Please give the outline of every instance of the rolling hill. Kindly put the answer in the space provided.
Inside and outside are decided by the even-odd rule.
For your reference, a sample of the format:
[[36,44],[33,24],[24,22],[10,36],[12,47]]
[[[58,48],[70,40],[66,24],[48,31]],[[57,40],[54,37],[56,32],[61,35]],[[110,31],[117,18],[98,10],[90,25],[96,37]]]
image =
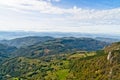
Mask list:
[[16,38],[17,39],[5,40],[1,40],[0,43],[10,45],[8,46],[13,46],[18,47],[18,48],[32,45],[39,42],[39,43],[49,40],[53,40],[54,38],[46,36],[45,37],[33,36],[27,36],[29,37]]
[[[119,80],[120,78],[120,58],[120,49],[118,49],[120,45],[119,43],[113,43],[113,44],[105,48],[103,49],[105,50],[99,50],[95,52],[88,52],[84,54],[82,53],[64,54],[44,56],[38,58],[22,57],[17,57],[9,59],[3,62],[0,66],[0,79],[5,80],[23,80],[45,80],[83,80]],[[112,55],[109,60],[108,58],[109,54],[110,56],[109,49]]]
[[5,61],[3,60],[7,58],[11,55],[9,54],[13,52],[18,48],[10,46],[2,44],[0,44],[0,63],[3,61]]
[[71,53],[77,51],[93,51],[97,50],[102,49],[109,44],[105,42],[103,42],[89,38],[79,38],[67,37],[65,38],[59,38],[52,40],[46,41],[42,43],[37,43],[33,45],[26,47],[22,48],[24,47],[20,48],[11,54],[11,55],[16,56],[20,56],[35,57],[39,57],[47,55],[50,55],[64,53]]
[[[31,45],[18,48],[2,44],[0,44],[0,52],[1,52],[0,56],[2,57],[1,60],[4,60],[0,62],[0,79],[3,80],[49,80],[49,79],[52,80],[109,80],[107,79],[119,80],[120,78],[119,71],[120,63],[119,65],[120,58],[119,60],[120,54],[119,56],[120,50],[120,44],[119,42],[111,44],[97,40],[89,38],[82,38],[68,37],[65,37],[61,38],[56,38],[51,40],[47,40],[42,42],[35,43]],[[81,51],[86,51],[85,53],[81,53]],[[110,56],[109,58],[108,60],[108,56]]]

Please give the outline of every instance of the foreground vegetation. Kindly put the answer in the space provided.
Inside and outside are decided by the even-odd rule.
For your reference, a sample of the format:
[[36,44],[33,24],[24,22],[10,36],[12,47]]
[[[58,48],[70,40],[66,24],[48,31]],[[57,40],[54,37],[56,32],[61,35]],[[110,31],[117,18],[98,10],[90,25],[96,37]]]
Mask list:
[[85,58],[86,57],[95,55],[95,53],[93,52],[84,54],[80,53],[66,54],[53,55],[45,57],[47,56],[45,56],[40,58],[34,59],[36,58],[19,57],[14,58],[6,60],[1,66],[0,69],[1,75],[5,75],[0,77],[2,78],[1,79],[15,80],[19,79],[17,80],[66,80],[71,73],[70,72],[70,68],[72,64],[75,61],[73,60],[77,60],[81,58]]

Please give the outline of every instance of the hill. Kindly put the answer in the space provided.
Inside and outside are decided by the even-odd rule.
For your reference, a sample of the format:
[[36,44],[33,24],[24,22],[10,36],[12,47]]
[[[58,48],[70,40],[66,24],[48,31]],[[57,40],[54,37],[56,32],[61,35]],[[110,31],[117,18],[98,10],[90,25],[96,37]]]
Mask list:
[[68,37],[66,38],[59,38],[52,40],[46,41],[42,43],[37,43],[33,45],[27,47],[21,48],[20,48],[17,50],[12,54],[11,55],[16,56],[20,56],[35,57],[39,57],[47,55],[59,54],[64,53],[71,53],[77,51],[93,51],[97,50],[102,49],[109,44],[105,42],[103,42],[89,38],[78,38]]
[[9,45],[10,46],[14,46],[20,48],[18,47],[23,47],[32,45],[39,42],[40,43],[45,41],[54,39],[54,38],[46,36],[45,37],[33,36],[27,36],[29,37],[15,38],[17,39],[5,40],[1,40],[0,43]]
[[120,80],[120,67],[119,69],[120,65],[120,44],[118,43],[113,43],[113,44],[105,48],[104,51],[99,51],[96,53],[97,55],[91,57],[87,57],[82,59],[76,60],[72,65],[74,66],[71,66],[71,73],[72,77],[69,77],[69,80]]
[[[36,58],[20,57],[12,58],[5,61],[0,66],[1,66],[0,69],[0,75],[1,73],[0,79],[3,80],[66,80],[68,76],[70,70],[69,66],[70,68],[70,64],[74,59],[74,58],[76,59],[81,58],[86,56],[83,54],[58,54],[60,55],[55,55],[45,56],[40,58]],[[87,53],[86,55],[90,56],[94,55],[93,53],[89,53],[89,54]]]
[[[8,59],[1,64],[0,65],[0,79],[3,80],[23,80],[45,80],[83,80],[119,80],[120,78],[120,57],[120,49],[118,49],[120,45],[119,43],[114,43],[110,45],[103,50],[99,50],[95,52],[87,52],[83,54],[84,53],[77,53],[75,52],[71,54],[65,54],[67,53],[61,54],[57,54],[35,58],[25,57],[17,57]],[[59,39],[60,41],[61,43],[61,39]],[[53,39],[52,41],[54,41]]]
[[6,58],[7,58],[11,55],[9,54],[13,52],[18,48],[10,46],[2,44],[0,44],[0,63]]

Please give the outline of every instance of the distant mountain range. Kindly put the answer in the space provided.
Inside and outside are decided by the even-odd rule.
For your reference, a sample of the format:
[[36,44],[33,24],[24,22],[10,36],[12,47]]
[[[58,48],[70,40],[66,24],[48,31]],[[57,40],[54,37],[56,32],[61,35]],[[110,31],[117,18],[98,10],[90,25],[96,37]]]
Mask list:
[[119,38],[114,39],[116,38],[111,38],[99,37],[95,37],[97,38],[93,38],[100,41],[102,41],[110,43],[119,42],[120,40]]
[[116,39],[120,40],[120,35],[118,34],[112,35],[114,34],[109,34],[95,33],[97,34],[93,33],[86,33],[72,32],[33,32],[27,31],[29,32],[21,31],[12,31],[14,32],[10,31],[12,32],[6,31],[0,31],[0,40],[7,39],[13,39],[22,37],[33,36],[42,36],[40,37],[44,36],[42,37],[46,36],[57,37],[55,38],[62,37],[79,37],[77,38],[81,37],[94,38],[99,37],[104,38],[115,39],[116,42]]

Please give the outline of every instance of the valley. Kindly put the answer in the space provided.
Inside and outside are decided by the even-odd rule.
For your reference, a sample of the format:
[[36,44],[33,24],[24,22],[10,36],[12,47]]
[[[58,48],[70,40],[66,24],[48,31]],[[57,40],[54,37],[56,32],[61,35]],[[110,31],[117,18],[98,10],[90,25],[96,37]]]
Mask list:
[[[97,40],[90,38],[86,38],[64,37],[60,38],[44,37],[33,37],[29,37],[17,38],[17,39],[1,41],[0,52],[1,52],[0,57],[0,79],[3,80],[89,80],[103,80],[114,79],[119,80],[119,71],[120,71],[118,67],[120,66],[119,61],[119,53],[120,49],[119,46],[120,46],[119,42],[110,44],[108,41],[108,43],[103,41]],[[112,52],[113,56],[115,56],[115,60],[114,63],[110,64],[107,60],[107,55],[108,57],[109,52]],[[109,73],[111,68],[113,72],[111,75]],[[26,43],[25,45],[22,43]],[[117,51],[113,51],[116,50],[117,48]],[[33,42],[33,43],[30,42],[34,41]],[[15,45],[10,45],[13,44]]]

